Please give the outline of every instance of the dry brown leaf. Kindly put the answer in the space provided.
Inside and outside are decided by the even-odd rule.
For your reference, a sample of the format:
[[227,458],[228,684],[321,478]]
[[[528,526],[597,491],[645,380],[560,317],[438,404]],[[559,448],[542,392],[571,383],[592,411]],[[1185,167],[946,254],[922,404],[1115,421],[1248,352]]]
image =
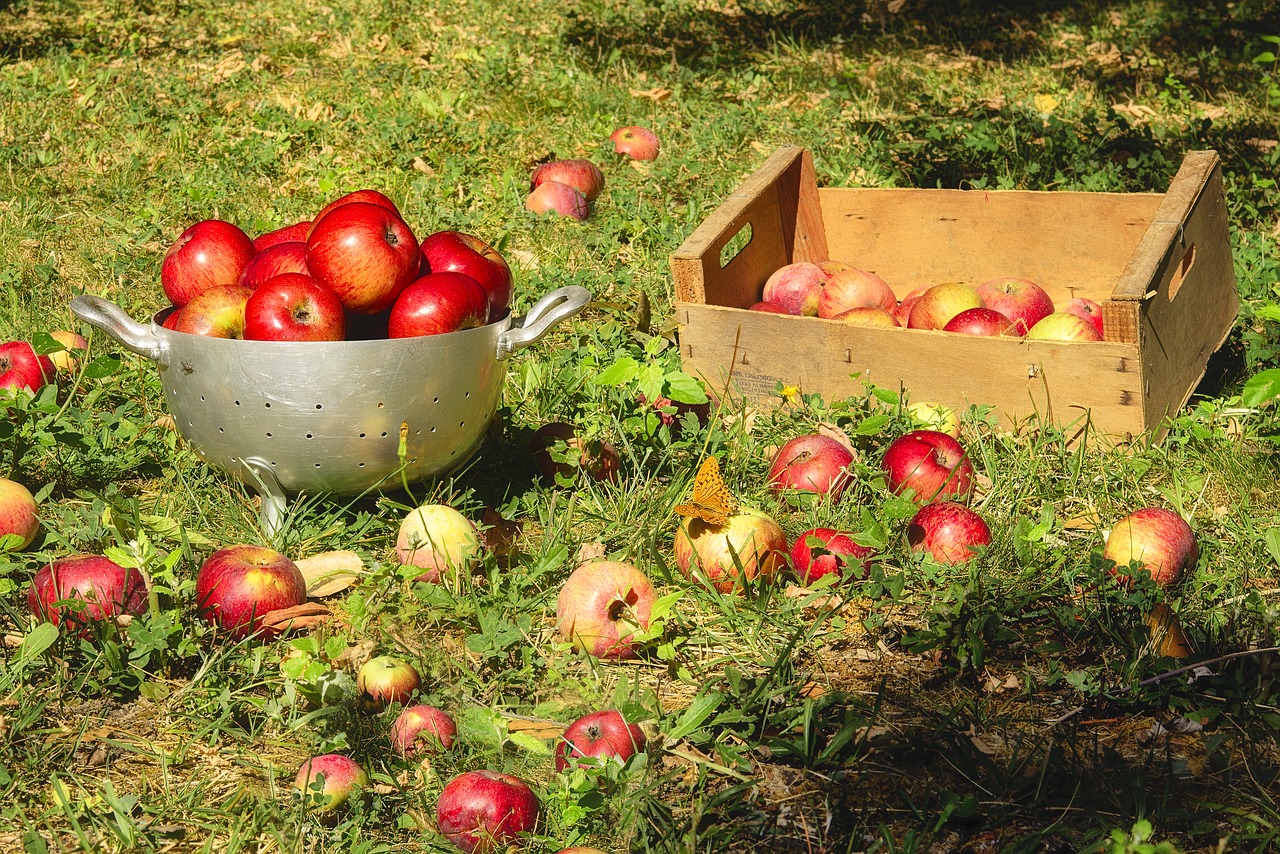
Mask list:
[[295,561],[306,582],[307,594],[309,598],[322,598],[334,595],[347,589],[365,574],[363,563],[359,555],[351,551],[340,550],[327,552]]
[[803,697],[816,699],[827,694],[829,690],[827,687],[813,681],[809,681],[799,688],[799,694]]
[[583,543],[579,548],[576,560],[577,565],[581,565],[590,561],[604,557],[606,553],[606,549],[603,543],[602,542]]
[[1150,633],[1150,643],[1152,648],[1158,655],[1178,659],[1184,659],[1190,657],[1193,651],[1186,636],[1181,627],[1176,614],[1166,603],[1157,603],[1152,609],[1146,620]]
[[263,627],[280,633],[307,628],[322,623],[332,617],[332,612],[326,607],[319,603],[309,602],[304,604],[287,608],[274,610],[264,615],[262,622]]
[[516,541],[521,533],[521,526],[519,522],[506,519],[493,509],[486,506],[482,516],[483,527],[480,534],[486,549],[496,556],[502,557],[510,555],[514,550]]
[[533,720],[517,718],[507,718],[507,727],[509,732],[522,732],[537,739],[558,739],[563,735],[564,726],[554,721],[546,720]]
[[816,433],[834,439],[853,454],[855,459],[858,455],[856,450],[845,431],[835,424],[827,422],[821,422],[816,429]]

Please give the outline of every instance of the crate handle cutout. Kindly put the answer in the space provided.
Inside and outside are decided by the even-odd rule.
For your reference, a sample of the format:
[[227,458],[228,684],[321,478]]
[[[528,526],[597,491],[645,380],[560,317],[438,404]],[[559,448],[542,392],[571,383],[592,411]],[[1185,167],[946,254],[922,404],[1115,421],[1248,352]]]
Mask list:
[[719,257],[720,269],[724,269],[738,257],[745,250],[752,240],[753,234],[752,224],[748,222],[727,241],[720,251]]
[[1167,298],[1170,303],[1174,300],[1194,265],[1196,253],[1196,245],[1193,241],[1188,247],[1172,276],[1168,287]]

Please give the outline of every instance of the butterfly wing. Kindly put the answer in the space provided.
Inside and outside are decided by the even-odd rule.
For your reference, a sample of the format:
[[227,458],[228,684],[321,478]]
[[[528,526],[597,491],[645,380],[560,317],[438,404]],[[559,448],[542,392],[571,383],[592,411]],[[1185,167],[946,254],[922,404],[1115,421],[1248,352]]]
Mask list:
[[692,496],[689,502],[679,505],[674,509],[681,515],[692,518],[698,518],[714,526],[725,526],[730,518],[740,507],[720,475],[718,460],[711,455],[703,460],[695,477]]

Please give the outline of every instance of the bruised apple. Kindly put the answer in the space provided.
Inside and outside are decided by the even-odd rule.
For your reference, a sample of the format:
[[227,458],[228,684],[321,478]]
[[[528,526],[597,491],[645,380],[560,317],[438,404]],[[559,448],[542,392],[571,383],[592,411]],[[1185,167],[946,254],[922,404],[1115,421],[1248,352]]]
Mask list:
[[652,607],[657,598],[653,587],[646,575],[633,565],[619,561],[596,560],[581,564],[566,581],[557,596],[556,627],[559,636],[580,650],[598,658],[623,660],[636,658],[638,654],[636,636],[648,629]]

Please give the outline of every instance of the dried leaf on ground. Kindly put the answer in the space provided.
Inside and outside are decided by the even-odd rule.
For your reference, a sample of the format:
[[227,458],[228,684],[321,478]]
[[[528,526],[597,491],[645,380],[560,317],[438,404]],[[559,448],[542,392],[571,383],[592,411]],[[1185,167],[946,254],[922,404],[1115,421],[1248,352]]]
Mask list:
[[345,590],[358,581],[365,573],[362,559],[355,552],[344,550],[327,552],[295,561],[306,582],[308,598],[323,598],[334,595]]

